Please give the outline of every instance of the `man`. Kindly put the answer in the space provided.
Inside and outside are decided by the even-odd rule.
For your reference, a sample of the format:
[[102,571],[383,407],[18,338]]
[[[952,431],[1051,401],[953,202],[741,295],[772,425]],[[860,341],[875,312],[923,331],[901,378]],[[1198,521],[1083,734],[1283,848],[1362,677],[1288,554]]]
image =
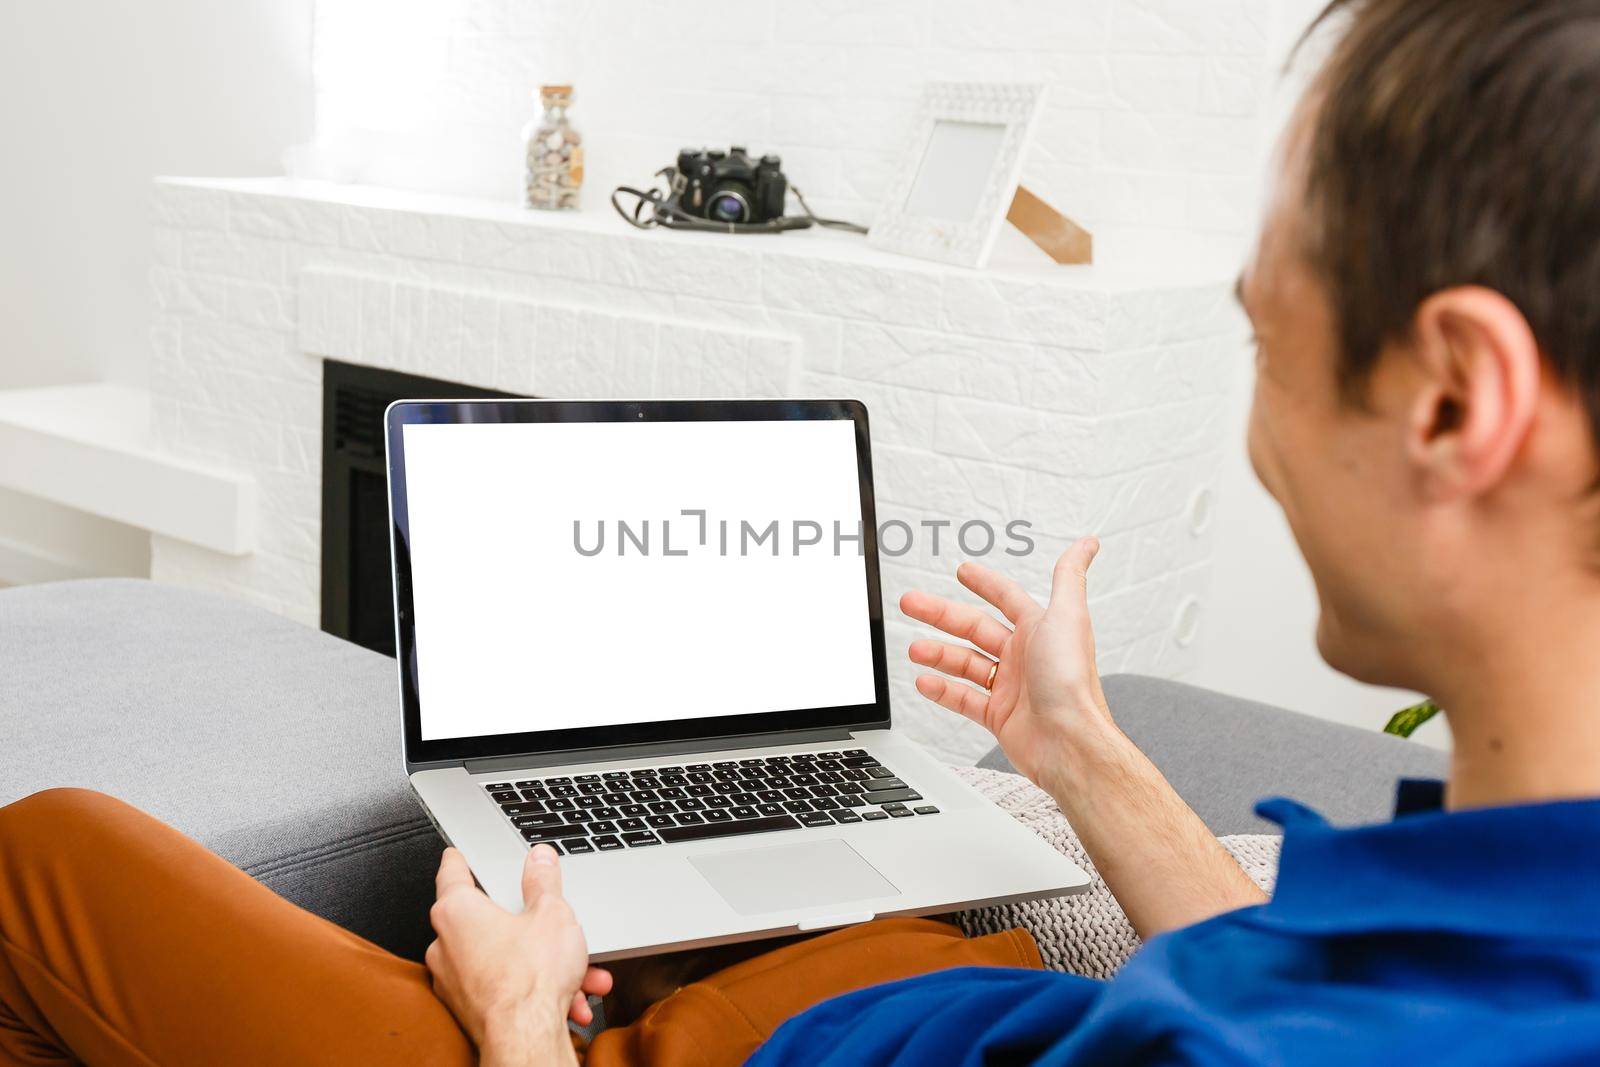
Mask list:
[[[789,945],[687,986],[587,1050],[589,1065],[737,1062],[769,1064],[1600,1062],[1600,559],[1600,296],[1600,0],[1344,0],[1350,25],[1297,113],[1260,245],[1239,289],[1257,337],[1257,387],[1248,445],[1259,476],[1281,504],[1318,585],[1322,655],[1354,678],[1428,691],[1447,709],[1456,744],[1443,809],[1406,814],[1386,825],[1338,831],[1288,800],[1262,806],[1286,831],[1277,891],[1268,903],[1114,723],[1096,678],[1084,588],[1097,543],[1085,538],[1060,559],[1047,606],[995,571],[967,564],[958,574],[999,616],[911,592],[903,610],[954,639],[914,643],[923,695],[988,727],[1017,766],[1056,799],[1147,944],[1110,984],[1042,972],[1024,940],[967,943],[937,923],[880,923]],[[0,1058],[24,1063],[93,1062],[481,1062],[495,1067],[573,1062],[565,1019],[588,1017],[580,992],[607,993],[613,978],[590,967],[549,849],[529,854],[524,914],[506,914],[475,889],[460,856],[445,853],[428,968],[464,1039],[407,965],[292,909],[217,860],[114,802],[54,792],[0,811]],[[118,897],[122,877],[148,891],[135,902]]]

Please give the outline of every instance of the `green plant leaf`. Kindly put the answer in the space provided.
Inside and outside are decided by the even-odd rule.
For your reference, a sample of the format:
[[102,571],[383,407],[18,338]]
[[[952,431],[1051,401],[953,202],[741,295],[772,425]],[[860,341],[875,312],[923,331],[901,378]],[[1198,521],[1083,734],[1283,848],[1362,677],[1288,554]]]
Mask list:
[[1430,699],[1396,712],[1384,727],[1384,732],[1402,737],[1410,737],[1415,730],[1439,713],[1441,709]]

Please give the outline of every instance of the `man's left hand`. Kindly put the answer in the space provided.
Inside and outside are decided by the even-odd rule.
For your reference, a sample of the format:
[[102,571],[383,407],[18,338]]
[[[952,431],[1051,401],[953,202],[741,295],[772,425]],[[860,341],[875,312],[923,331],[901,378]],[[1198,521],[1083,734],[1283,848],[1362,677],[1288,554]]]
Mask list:
[[444,851],[436,881],[437,899],[429,915],[438,937],[428,948],[425,958],[435,990],[479,1048],[483,1064],[549,1063],[551,1054],[572,1055],[565,1024],[567,1017],[584,1026],[594,1019],[586,994],[605,995],[612,988],[612,976],[604,969],[588,966],[585,939],[573,913],[561,893],[561,873],[555,851],[544,844],[530,850],[523,870],[524,911],[513,914],[496,905],[475,884],[465,859],[453,848]]

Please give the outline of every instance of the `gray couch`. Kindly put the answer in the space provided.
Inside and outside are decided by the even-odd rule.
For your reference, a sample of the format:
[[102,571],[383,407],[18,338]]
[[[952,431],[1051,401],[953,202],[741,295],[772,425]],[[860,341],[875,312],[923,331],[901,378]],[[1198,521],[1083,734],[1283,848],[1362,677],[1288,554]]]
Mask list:
[[[404,955],[418,959],[429,937],[426,915],[440,843],[408,791],[401,768],[394,661],[235,600],[140,581],[96,580],[0,590],[0,805],[53,785],[89,786],[124,798],[192,835],[291,900]],[[1385,818],[1397,776],[1443,774],[1443,756],[1426,747],[1161,680],[1122,675],[1105,680],[1114,715],[1217,833],[1262,829],[1250,810],[1255,798],[1276,793],[1296,796],[1344,823]],[[983,764],[1006,768],[1003,756],[993,752]]]

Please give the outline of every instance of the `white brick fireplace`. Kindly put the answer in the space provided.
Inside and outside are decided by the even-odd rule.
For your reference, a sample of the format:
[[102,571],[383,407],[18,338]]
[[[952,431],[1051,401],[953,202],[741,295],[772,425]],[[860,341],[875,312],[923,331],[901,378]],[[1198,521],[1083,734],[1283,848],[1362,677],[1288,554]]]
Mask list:
[[[952,522],[937,558],[921,536],[915,552],[883,562],[886,607],[908,588],[953,589],[950,531],[967,519],[1030,521],[1039,546],[1029,558],[995,557],[1043,596],[1055,554],[1076,534],[1097,532],[1105,543],[1091,585],[1103,669],[1181,675],[1195,663],[1194,636],[1208,591],[1209,517],[1229,377],[1240,356],[1240,332],[1224,277],[1164,263],[1133,272],[1035,267],[967,271],[889,257],[841,234],[796,234],[770,239],[631,231],[607,215],[551,216],[477,201],[276,179],[161,182],[154,193],[158,226],[152,420],[163,449],[225,463],[256,483],[254,549],[232,556],[160,534],[152,537],[153,578],[240,595],[315,626],[318,622],[322,359],[329,358],[543,397],[805,396],[860,397],[871,413],[881,519]],[[914,630],[892,617],[888,627],[896,714],[950,759],[969,760],[988,746],[976,730],[920,705],[902,654]]]

